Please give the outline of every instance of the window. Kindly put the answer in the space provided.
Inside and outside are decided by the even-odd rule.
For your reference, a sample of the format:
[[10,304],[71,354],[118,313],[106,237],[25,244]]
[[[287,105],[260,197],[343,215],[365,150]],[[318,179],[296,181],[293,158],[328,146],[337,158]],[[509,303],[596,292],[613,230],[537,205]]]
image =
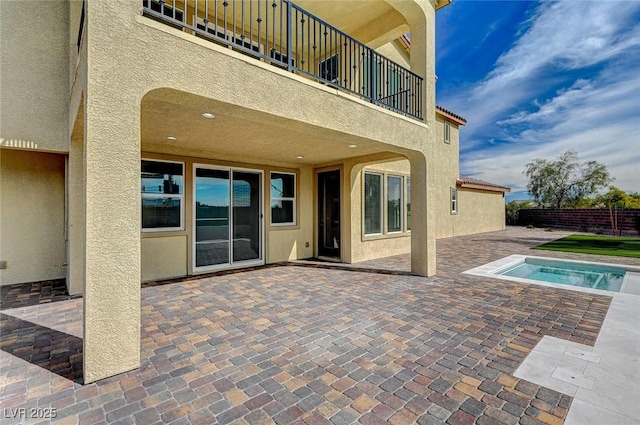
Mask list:
[[402,177],[398,176],[387,176],[387,232],[391,233],[396,232],[402,232],[403,229],[402,224],[402,191]]
[[296,224],[295,176],[295,174],[288,173],[272,172],[270,177],[271,191],[271,225],[292,225]]
[[458,192],[456,188],[451,188],[450,194],[451,206],[451,214],[457,214],[458,210],[458,206],[457,201],[458,201],[457,196]]
[[450,140],[451,126],[449,122],[445,121],[444,130],[444,142],[448,144],[450,143]]
[[364,192],[364,235],[381,234],[382,232],[382,175],[380,174],[365,173]]
[[[182,30],[182,26],[181,23],[185,23],[184,14],[182,10],[172,7],[164,2],[153,0],[143,0],[143,7],[149,9],[157,14],[157,15],[145,14],[145,16],[155,20],[161,21],[170,26]],[[164,18],[159,16],[164,14]]]
[[[270,56],[272,58],[284,65],[288,65],[288,63],[289,57],[283,53],[275,50],[276,49],[271,49]],[[292,66],[296,67],[296,63],[295,59],[292,59]]]
[[176,162],[149,160],[142,159],[141,164],[141,187],[142,219],[142,229],[147,231],[178,230],[183,230],[183,201],[184,193],[183,188],[184,164]]
[[363,94],[372,98],[378,99],[380,97],[381,85],[381,79],[382,67],[380,62],[375,60],[372,56],[363,56]]
[[363,224],[365,236],[395,234],[409,231],[411,226],[410,197],[410,178],[386,173],[364,172],[364,187]]
[[[196,22],[196,28],[201,31],[205,31],[210,34],[220,39],[229,43],[235,43],[235,44],[253,52],[262,53],[263,49],[263,45],[252,39],[242,34],[238,34],[231,30],[227,29],[223,26],[216,23],[210,24],[200,17],[194,14],[194,22]],[[258,57],[259,56],[248,55],[258,58]]]
[[183,21],[183,16],[184,16],[182,11],[178,9],[174,9],[170,6],[165,4],[163,5],[164,2],[153,0],[148,3],[143,1],[143,5],[148,7],[155,12],[163,14],[165,16],[181,21]]
[[370,97],[378,101],[382,104],[394,108],[400,108],[407,99],[402,87],[402,80],[399,68],[394,67],[393,65],[379,60],[373,56],[363,56],[362,90],[362,94]]
[[385,105],[395,108],[401,107],[402,103],[401,79],[400,74],[388,65],[384,68],[381,68],[381,64],[376,64],[376,82],[377,90],[375,98]]
[[405,195],[406,203],[406,230],[409,231],[411,230],[411,180],[408,176],[406,179],[406,197]]
[[321,78],[327,81],[332,82],[338,82],[339,74],[339,59],[337,54],[330,57],[323,61],[319,65],[319,74]]

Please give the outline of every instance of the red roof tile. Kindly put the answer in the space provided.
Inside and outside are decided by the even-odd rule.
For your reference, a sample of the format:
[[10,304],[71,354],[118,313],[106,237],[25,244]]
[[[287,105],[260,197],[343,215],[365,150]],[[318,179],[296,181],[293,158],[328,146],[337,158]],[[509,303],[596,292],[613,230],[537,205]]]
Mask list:
[[465,188],[472,188],[491,191],[506,192],[511,192],[509,187],[502,186],[482,180],[466,176],[461,176],[457,181],[457,186]]
[[440,106],[436,105],[436,111],[442,115],[451,119],[455,121],[459,124],[464,126],[467,122],[467,120],[461,116],[454,113]]

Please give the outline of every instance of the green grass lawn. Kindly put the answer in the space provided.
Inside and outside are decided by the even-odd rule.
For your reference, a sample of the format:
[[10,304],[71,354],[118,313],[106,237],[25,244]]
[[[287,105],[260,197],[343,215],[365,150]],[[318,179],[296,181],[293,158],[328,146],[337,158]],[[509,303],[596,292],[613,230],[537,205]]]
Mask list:
[[619,256],[640,258],[640,238],[624,237],[595,236],[589,235],[570,235],[570,236],[533,247],[532,249],[559,251],[603,255]]

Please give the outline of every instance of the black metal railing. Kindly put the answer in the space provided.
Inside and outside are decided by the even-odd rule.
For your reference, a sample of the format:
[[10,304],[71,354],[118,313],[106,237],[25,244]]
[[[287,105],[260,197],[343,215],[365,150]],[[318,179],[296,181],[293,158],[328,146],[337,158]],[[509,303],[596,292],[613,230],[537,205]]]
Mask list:
[[423,78],[376,52],[369,47],[287,0],[143,0],[144,15],[164,22],[172,26],[190,31],[197,36],[222,44],[272,64],[310,77],[323,83],[354,94],[388,109],[419,119],[423,119],[422,100],[422,90]]

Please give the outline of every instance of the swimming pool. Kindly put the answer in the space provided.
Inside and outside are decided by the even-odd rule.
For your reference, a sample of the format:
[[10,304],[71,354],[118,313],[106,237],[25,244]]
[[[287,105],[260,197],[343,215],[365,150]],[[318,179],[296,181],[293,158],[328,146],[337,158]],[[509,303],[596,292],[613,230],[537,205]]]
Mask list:
[[624,294],[640,295],[640,266],[621,264],[602,263],[520,255],[512,255],[463,272],[467,274],[547,286],[561,287],[578,291],[605,294],[618,292]]
[[502,275],[572,286],[619,292],[627,270],[618,269],[587,264],[579,264],[544,260],[532,258],[526,258],[523,262],[499,272]]

